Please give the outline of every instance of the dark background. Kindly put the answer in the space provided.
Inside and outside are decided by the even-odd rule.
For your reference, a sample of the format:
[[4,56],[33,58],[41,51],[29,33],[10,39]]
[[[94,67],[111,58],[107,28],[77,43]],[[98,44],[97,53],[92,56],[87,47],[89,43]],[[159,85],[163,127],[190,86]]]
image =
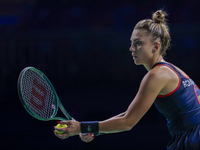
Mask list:
[[97,137],[90,143],[83,143],[77,135],[66,140],[61,140],[54,136],[52,127],[58,123],[55,121],[44,122],[36,120],[29,115],[22,106],[17,94],[17,79],[20,72],[24,67],[33,66],[37,68],[46,74],[53,84],[61,101],[70,114],[77,120],[81,121],[96,120],[103,120],[125,111],[137,92],[141,80],[147,71],[143,66],[138,66],[134,65],[131,54],[129,50],[131,33],[136,23],[142,19],[151,18],[151,14],[158,9],[165,9],[169,14],[169,24],[171,32],[172,42],[171,48],[167,53],[166,60],[171,62],[181,68],[198,84],[200,84],[199,71],[199,45],[198,40],[200,37],[200,0],[188,0],[176,1],[168,0],[164,1],[156,0],[147,1],[141,0],[75,0],[0,0],[0,75],[1,79],[0,84],[0,118],[1,122],[0,131],[0,149],[60,149],[77,150],[79,149],[88,150],[92,149],[97,150],[118,149],[122,150],[127,149],[142,150],[146,149],[151,150],[165,149],[167,144],[171,138],[166,127],[166,120],[156,109],[154,105],[141,120],[131,131],[122,133],[105,135]]

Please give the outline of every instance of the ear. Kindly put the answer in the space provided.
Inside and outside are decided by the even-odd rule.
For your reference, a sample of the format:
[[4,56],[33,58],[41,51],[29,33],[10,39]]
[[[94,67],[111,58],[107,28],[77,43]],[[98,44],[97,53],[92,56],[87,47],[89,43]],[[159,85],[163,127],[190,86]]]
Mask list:
[[160,42],[156,41],[157,42],[154,42],[153,52],[152,50],[153,53],[160,50],[161,45]]

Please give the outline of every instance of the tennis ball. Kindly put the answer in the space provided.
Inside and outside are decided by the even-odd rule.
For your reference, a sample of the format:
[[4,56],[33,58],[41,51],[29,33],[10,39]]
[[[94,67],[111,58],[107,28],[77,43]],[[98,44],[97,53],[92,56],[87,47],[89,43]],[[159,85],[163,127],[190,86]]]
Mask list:
[[[56,127],[59,128],[66,128],[68,126],[65,124],[57,124]],[[60,132],[56,130],[54,131],[59,134],[63,134],[65,132]]]

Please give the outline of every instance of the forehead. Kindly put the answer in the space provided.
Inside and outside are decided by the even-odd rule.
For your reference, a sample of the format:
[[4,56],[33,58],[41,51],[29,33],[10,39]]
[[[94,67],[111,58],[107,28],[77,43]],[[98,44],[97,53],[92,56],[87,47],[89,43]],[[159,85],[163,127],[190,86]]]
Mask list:
[[148,38],[149,36],[148,37],[148,32],[146,30],[142,29],[134,29],[132,33],[130,41],[131,40],[132,41],[136,39],[143,39],[144,40]]

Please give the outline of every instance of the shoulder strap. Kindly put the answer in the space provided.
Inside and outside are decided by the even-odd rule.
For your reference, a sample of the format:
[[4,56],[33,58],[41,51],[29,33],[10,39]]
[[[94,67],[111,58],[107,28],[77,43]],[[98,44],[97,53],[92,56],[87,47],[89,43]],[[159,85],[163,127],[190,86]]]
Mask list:
[[186,76],[183,75],[173,64],[164,62],[158,62],[160,63],[156,63],[152,68],[152,70],[155,66],[160,65],[166,65],[173,69],[176,73],[178,73],[179,76],[182,76],[186,78],[190,78],[189,77],[186,73]]
[[156,63],[152,68],[152,69],[156,66],[162,64],[163,64],[171,66],[170,63],[162,62],[158,62],[160,63]]

